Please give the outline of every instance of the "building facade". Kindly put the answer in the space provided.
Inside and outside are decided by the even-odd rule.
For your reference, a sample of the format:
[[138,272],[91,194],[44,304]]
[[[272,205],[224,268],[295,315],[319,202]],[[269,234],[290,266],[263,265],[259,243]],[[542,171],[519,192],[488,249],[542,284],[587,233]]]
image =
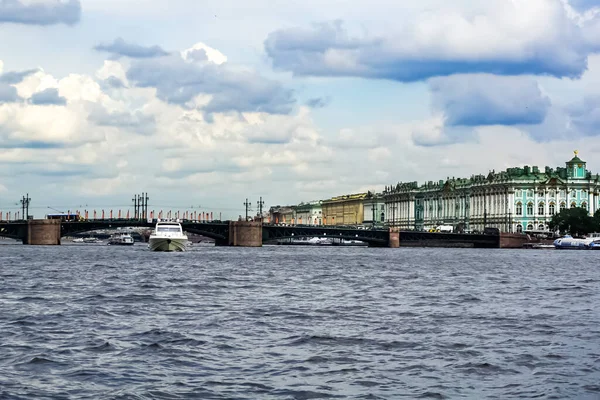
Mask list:
[[486,227],[497,228],[504,232],[539,231],[547,231],[549,222],[554,214],[565,208],[583,207],[592,215],[600,208],[600,178],[598,174],[593,174],[586,169],[586,162],[580,159],[576,150],[575,156],[562,167],[554,169],[547,167],[541,172],[538,167],[509,168],[505,171],[499,172],[492,171],[486,175],[475,175],[468,179],[456,178],[449,178],[444,181],[430,182],[419,186],[417,182],[401,183],[386,188],[383,194],[386,218],[389,225],[412,230],[425,230],[442,225],[451,225],[457,230],[474,230],[481,231]]
[[382,195],[370,192],[367,195],[367,196],[363,202],[364,206],[364,210],[363,225],[370,226],[381,226],[385,224],[386,220],[386,212],[385,200]]
[[357,193],[359,194],[354,194],[338,196],[327,200],[322,200],[322,206],[323,224],[328,226],[357,225],[362,225],[364,218],[364,201],[368,195],[367,193]]
[[269,217],[267,222],[273,224],[293,224],[294,222],[295,211],[293,206],[272,206],[269,210]]
[[322,201],[312,201],[314,202],[302,203],[294,207],[295,215],[295,220],[296,224],[303,225],[309,225],[318,226],[323,225],[322,206]]

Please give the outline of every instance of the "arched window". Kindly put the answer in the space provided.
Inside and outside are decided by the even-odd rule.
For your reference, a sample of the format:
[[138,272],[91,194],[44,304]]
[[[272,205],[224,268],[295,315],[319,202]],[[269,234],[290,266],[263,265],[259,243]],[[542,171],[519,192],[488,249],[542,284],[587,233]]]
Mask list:
[[582,202],[581,204],[581,208],[583,208],[587,210],[587,202]]
[[564,211],[562,210],[566,209],[566,204],[565,202],[561,202],[560,205],[560,211]]
[[538,215],[544,215],[545,213],[545,204],[542,202],[540,202],[538,206]]
[[527,231],[531,231],[533,230],[533,226],[532,224],[528,224],[527,227]]
[[554,215],[555,213],[555,205],[552,201],[549,205],[549,213],[550,215]]
[[516,227],[517,233],[522,233],[523,230],[523,226],[520,224],[519,223]]
[[523,211],[522,207],[522,203],[520,202],[518,202],[516,206],[516,215],[522,215],[522,211]]
[[570,208],[576,208],[576,203],[574,202],[572,202],[570,206]]
[[531,202],[530,201],[527,205],[527,215],[533,215],[533,203]]
[[385,213],[382,212],[380,216],[380,222],[385,222]]
[[545,226],[546,225],[541,224],[538,226],[538,230],[543,231],[546,229]]

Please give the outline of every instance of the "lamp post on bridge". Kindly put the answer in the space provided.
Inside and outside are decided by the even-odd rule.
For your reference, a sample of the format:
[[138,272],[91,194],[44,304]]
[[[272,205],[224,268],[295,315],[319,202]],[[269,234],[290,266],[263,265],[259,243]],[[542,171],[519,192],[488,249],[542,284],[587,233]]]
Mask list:
[[259,215],[258,215],[262,222],[263,214],[263,209],[264,201],[262,199],[262,195],[257,203],[259,211]]
[[249,207],[251,203],[250,204],[247,197],[246,200],[243,204],[245,205],[245,221],[248,221],[248,213]]
[[135,194],[133,199],[132,200],[134,205],[134,209],[133,218],[136,219],[138,218],[138,210],[137,205],[138,203],[137,198],[137,194]]
[[29,215],[29,205],[31,200],[27,192],[27,195],[22,197],[22,200],[21,198],[20,202],[22,206],[22,216],[23,220],[27,220]]

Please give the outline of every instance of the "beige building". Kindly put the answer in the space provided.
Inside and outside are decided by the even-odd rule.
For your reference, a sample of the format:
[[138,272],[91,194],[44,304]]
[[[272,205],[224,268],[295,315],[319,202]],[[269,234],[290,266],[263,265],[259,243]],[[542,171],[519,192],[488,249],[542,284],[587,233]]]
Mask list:
[[334,197],[330,199],[322,201],[323,224],[329,226],[352,225],[358,225],[363,223],[364,217],[364,202],[368,195],[367,193],[360,193]]

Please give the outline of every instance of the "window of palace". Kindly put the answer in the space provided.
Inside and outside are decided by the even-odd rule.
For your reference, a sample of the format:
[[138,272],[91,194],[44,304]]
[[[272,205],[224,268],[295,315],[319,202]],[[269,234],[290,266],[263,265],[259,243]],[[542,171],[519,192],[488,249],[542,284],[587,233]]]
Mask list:
[[564,190],[560,190],[560,197],[562,198],[566,197],[566,191]]
[[531,202],[530,201],[527,205],[527,215],[533,215],[533,203]]
[[518,202],[516,206],[516,215],[522,215],[522,203],[520,202]]
[[571,208],[575,208],[576,207],[576,203],[574,202],[572,202],[570,206]]
[[562,210],[566,209],[566,205],[565,202],[561,202],[560,205],[560,211],[564,211]]
[[520,190],[516,190],[515,193],[515,197],[522,197],[522,191]]
[[534,193],[534,191],[532,190],[528,190],[527,193],[527,197],[533,197]]
[[542,224],[541,223],[538,227],[538,230],[543,230],[541,231],[545,230],[545,226]]
[[527,226],[527,230],[530,231],[534,230],[533,229],[533,225],[532,224],[528,224]]
[[587,204],[586,202],[582,202],[581,205],[581,207],[587,210]]
[[522,225],[518,224],[516,227],[517,233],[522,233],[523,229]]
[[385,222],[385,213],[381,213],[380,218],[380,222]]
[[555,205],[554,203],[550,203],[549,206],[549,213],[550,215],[554,215],[555,213]]
[[544,215],[545,213],[544,207],[545,205],[542,201],[540,204],[539,202],[538,209],[538,215]]
[[572,190],[571,193],[571,197],[576,197],[576,190]]
[[539,190],[541,191],[538,191],[538,197],[543,197],[544,195],[544,194],[543,190]]
[[554,198],[556,196],[556,192],[553,190],[552,189],[549,193],[550,197]]

